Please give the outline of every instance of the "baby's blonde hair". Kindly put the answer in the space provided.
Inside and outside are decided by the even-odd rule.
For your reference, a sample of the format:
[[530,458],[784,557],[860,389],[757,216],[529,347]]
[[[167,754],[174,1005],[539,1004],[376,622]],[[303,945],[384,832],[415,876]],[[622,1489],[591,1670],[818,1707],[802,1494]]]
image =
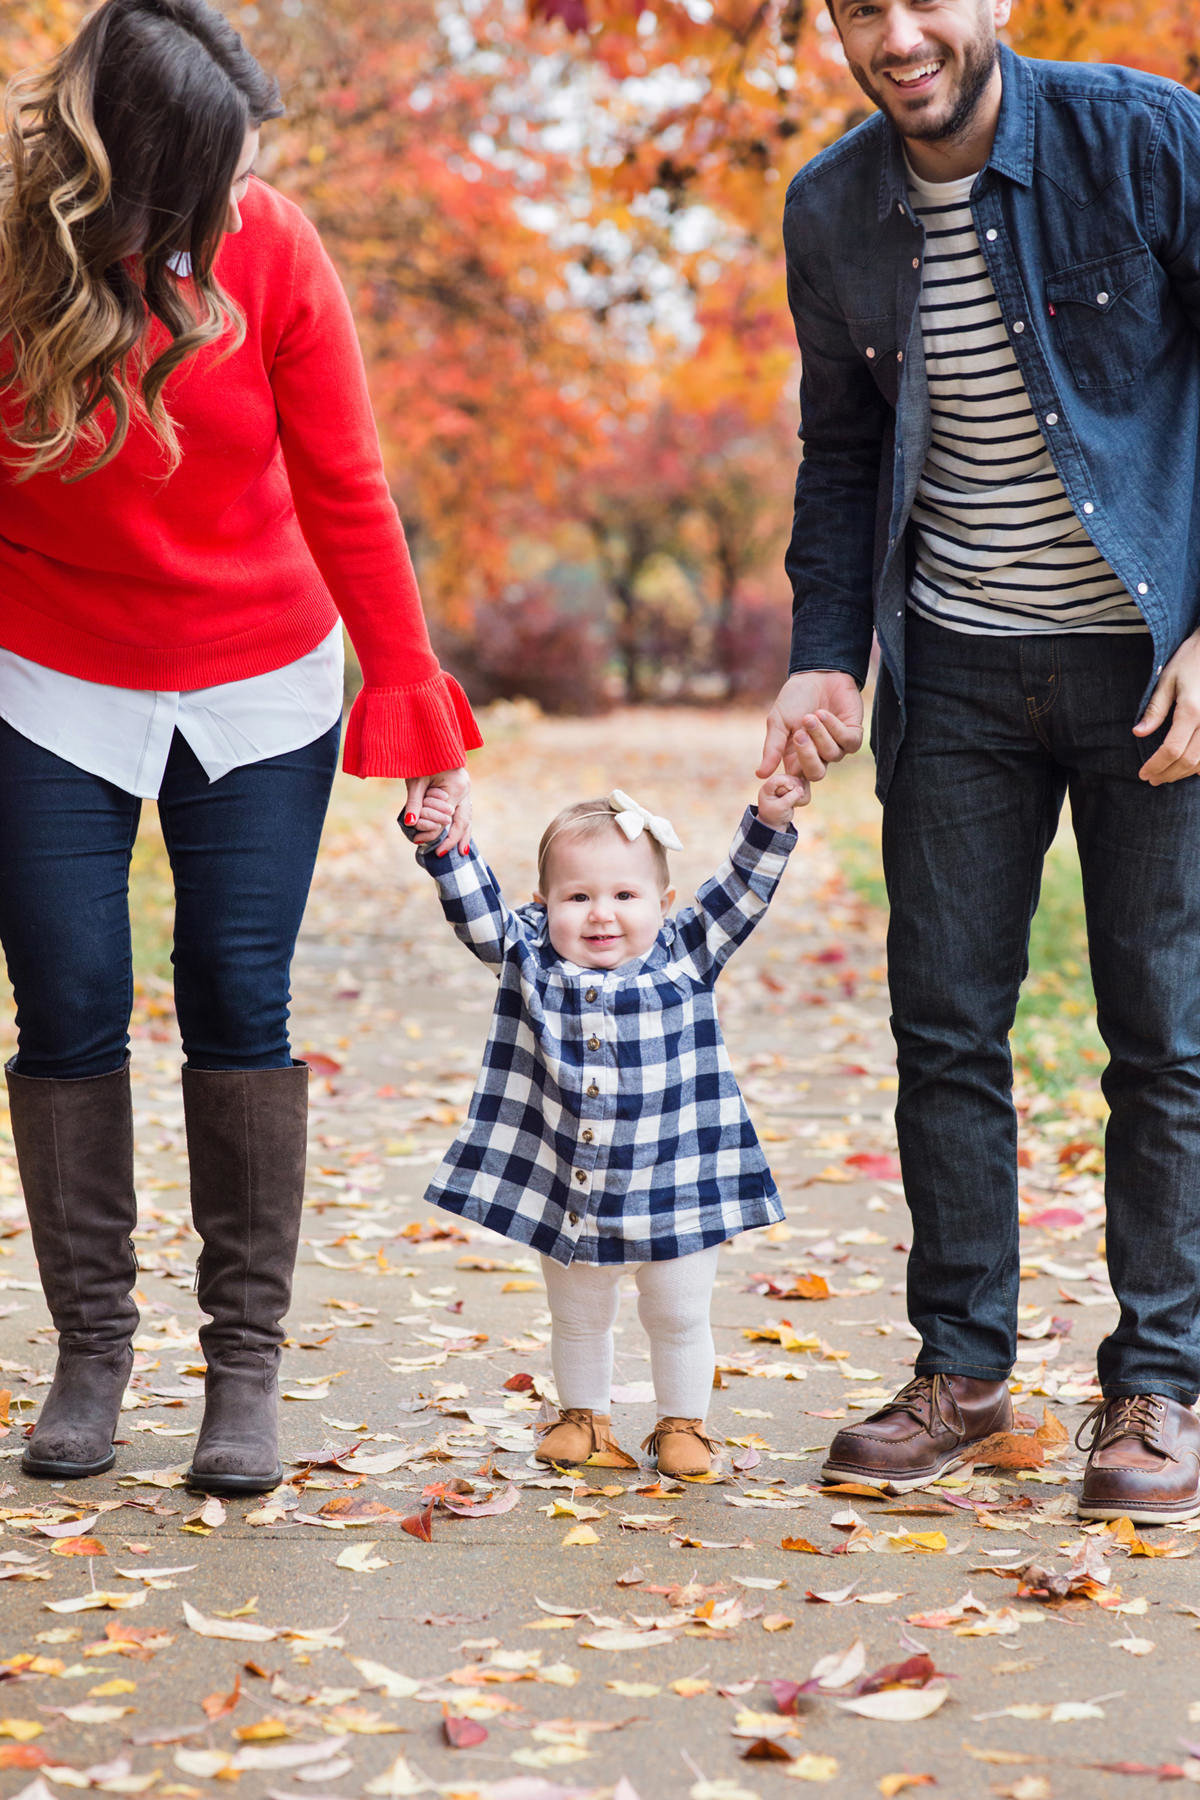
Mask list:
[[[545,893],[550,849],[554,840],[565,833],[576,839],[587,839],[601,836],[608,832],[616,832],[623,842],[629,842],[616,824],[616,816],[605,796],[574,803],[564,808],[552,819],[544,832],[538,848],[538,884],[540,892]],[[663,892],[671,885],[667,851],[648,831],[643,834],[650,848]]]

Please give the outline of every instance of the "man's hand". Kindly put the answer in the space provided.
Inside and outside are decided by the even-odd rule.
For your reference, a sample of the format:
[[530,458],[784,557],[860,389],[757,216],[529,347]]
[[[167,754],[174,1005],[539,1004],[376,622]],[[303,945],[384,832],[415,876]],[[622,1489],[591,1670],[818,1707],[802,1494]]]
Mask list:
[[789,677],[768,715],[762,760],[756,772],[761,780],[771,775],[781,762],[787,774],[809,782],[822,780],[829,765],[858,750],[863,743],[863,698],[853,677],[842,671],[805,671]]
[[470,779],[465,767],[428,776],[408,779],[406,803],[403,818],[405,825],[412,827],[420,822],[422,829],[415,841],[428,843],[438,836],[443,826],[433,829],[434,819],[423,817],[426,795],[432,789],[440,790],[440,799],[435,803],[440,811],[449,806],[446,841],[439,855],[454,846],[464,855],[470,850],[471,813]]
[[1200,635],[1199,631],[1187,639],[1166,665],[1142,717],[1133,728],[1134,734],[1144,737],[1159,729],[1174,709],[1171,725],[1163,742],[1140,770],[1140,779],[1156,786],[1178,781],[1196,775],[1200,767]]

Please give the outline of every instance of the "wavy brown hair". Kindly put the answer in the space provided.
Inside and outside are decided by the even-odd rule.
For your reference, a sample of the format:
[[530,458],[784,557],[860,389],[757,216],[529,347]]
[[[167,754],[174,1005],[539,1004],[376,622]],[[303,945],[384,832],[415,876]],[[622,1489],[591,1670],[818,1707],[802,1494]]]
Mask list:
[[[6,96],[6,135],[0,150],[0,398],[18,400],[6,427],[19,477],[55,469],[70,480],[100,467],[118,454],[134,417],[149,423],[174,468],[181,454],[162,390],[174,369],[203,346],[228,336],[230,350],[243,340],[245,322],[214,276],[214,265],[246,133],[282,111],[276,84],[249,55],[236,32],[205,0],[105,0],[49,68],[17,78]],[[149,357],[150,321],[159,320],[171,338],[165,350]],[[178,273],[181,253],[190,259],[191,289]]]

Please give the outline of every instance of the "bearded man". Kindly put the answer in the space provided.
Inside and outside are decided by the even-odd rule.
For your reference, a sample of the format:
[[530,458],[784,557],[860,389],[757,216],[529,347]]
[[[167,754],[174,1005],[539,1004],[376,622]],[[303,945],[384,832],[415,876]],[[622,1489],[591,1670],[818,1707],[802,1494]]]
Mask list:
[[769,716],[761,777],[778,765],[814,781],[862,743],[862,696],[874,626],[882,652],[873,731],[890,907],[889,970],[899,1074],[896,1130],[913,1231],[907,1302],[921,1345],[913,1380],[880,1412],[836,1434],[825,1477],[913,1488],[961,1464],[984,1437],[1010,1426],[1019,1273],[1016,1131],[1009,1042],[1045,854],[1068,793],[1081,867],[1098,1019],[1107,1048],[1107,1256],[1120,1319],[1102,1345],[1081,1513],[1167,1523],[1200,1514],[1200,1507],[1200,1037],[1200,425],[1200,98],[1176,84],[1131,69],[1030,61],[997,43],[1011,0],[830,0],[853,77],[880,110],[801,170],[788,191],[784,231],[791,307],[802,357],[802,461],[788,561],[795,599],[790,675]]

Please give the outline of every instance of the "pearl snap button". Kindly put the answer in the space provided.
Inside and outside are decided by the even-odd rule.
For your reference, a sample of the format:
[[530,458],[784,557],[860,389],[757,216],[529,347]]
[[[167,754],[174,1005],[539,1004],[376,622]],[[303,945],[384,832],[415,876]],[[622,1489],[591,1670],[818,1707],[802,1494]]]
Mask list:
[[1142,582],[1137,585],[1137,593],[1142,596],[1148,595],[1149,590],[1148,583]]
[[998,235],[996,228],[989,228],[985,234],[987,241],[991,242],[996,240]]
[[1096,296],[1097,303],[1102,306],[1108,303],[1110,296],[1106,291],[1101,291]]
[[904,359],[904,355],[903,351],[897,352],[897,362],[902,363]]
[[1095,509],[1093,503],[1089,502],[1085,502],[1083,506],[1083,512],[1087,515],[1093,514]]
[[1058,423],[1058,416],[1056,412],[1050,412],[1045,417],[1045,424],[1052,426]]
[[912,267],[917,270],[920,266],[920,259],[915,256],[912,260]]
[[874,347],[867,346],[865,353],[867,358],[870,359],[874,359],[876,352]]
[[1019,334],[1023,333],[1025,329],[1024,321],[1018,320],[1013,323],[1013,330],[1015,334]]

